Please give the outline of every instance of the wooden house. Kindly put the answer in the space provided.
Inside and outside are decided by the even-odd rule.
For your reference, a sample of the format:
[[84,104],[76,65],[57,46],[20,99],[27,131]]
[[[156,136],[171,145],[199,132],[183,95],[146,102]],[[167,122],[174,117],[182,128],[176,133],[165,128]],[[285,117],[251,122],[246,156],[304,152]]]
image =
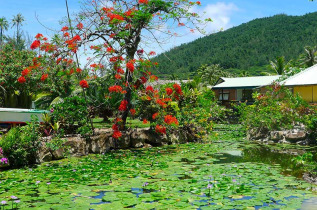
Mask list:
[[252,94],[257,90],[254,89],[272,84],[276,80],[281,76],[278,75],[276,76],[263,76],[249,77],[227,78],[221,77],[212,88],[215,92],[216,96],[221,104],[227,107],[230,107],[231,103],[242,102],[246,102],[251,105],[253,102]]

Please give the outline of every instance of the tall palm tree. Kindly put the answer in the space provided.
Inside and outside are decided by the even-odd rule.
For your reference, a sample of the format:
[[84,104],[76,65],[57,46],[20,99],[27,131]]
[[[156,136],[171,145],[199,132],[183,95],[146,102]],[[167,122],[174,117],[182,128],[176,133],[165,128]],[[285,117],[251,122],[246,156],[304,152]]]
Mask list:
[[18,13],[17,15],[13,17],[12,22],[13,23],[12,27],[16,26],[17,33],[16,37],[17,41],[17,44],[21,43],[20,42],[20,36],[19,31],[20,33],[20,28],[22,25],[22,24],[25,20],[21,13]]
[[225,71],[220,65],[221,64],[213,64],[209,66],[205,65],[202,65],[197,71],[198,74],[202,80],[211,85],[214,85],[217,80],[221,77],[232,77],[233,75]]
[[303,54],[301,59],[300,59],[302,63],[300,64],[305,65],[307,65],[305,66],[310,67],[316,64],[317,62],[317,47],[306,46],[304,49],[305,50],[305,54]]
[[6,18],[5,17],[1,17],[3,18],[0,18],[0,47],[2,46],[3,38],[3,32],[7,30],[8,30],[9,24]]
[[278,56],[274,61],[270,61],[271,69],[272,69],[279,75],[283,75],[288,68],[289,68],[288,63],[286,63],[284,56]]

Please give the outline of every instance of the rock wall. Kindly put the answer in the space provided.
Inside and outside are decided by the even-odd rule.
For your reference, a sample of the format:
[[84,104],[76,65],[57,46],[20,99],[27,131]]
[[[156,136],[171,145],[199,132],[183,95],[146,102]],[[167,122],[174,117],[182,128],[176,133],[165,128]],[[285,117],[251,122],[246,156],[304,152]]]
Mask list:
[[176,130],[172,132],[167,135],[160,135],[153,131],[149,129],[132,129],[124,132],[120,139],[114,139],[111,134],[113,133],[111,129],[101,129],[97,130],[95,135],[87,139],[77,135],[65,137],[65,143],[61,148],[56,150],[52,150],[46,146],[46,143],[50,141],[50,138],[43,138],[41,147],[37,155],[37,162],[40,163],[48,161],[62,159],[65,155],[78,156],[82,156],[87,155],[91,153],[95,154],[99,154],[107,152],[112,149],[125,149],[132,148],[153,147],[173,144],[177,144],[189,142],[195,142],[201,140],[194,135],[197,131],[189,127],[184,127]]
[[316,143],[316,139],[312,138],[309,131],[306,130],[304,126],[296,126],[292,129],[279,131],[270,131],[266,129],[260,129],[262,128],[254,129],[250,129],[247,133],[247,139],[249,140],[253,140],[260,141],[266,143],[293,143],[305,145],[310,144],[314,144]]

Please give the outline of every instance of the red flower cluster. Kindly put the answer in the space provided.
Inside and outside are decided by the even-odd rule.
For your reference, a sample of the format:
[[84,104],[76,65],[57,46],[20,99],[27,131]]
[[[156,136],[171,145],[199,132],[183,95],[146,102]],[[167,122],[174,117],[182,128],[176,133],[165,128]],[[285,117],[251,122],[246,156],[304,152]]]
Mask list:
[[82,71],[82,69],[78,68],[76,70],[77,73],[81,73]]
[[81,80],[80,83],[79,83],[82,88],[88,88],[89,86],[87,81],[85,80]]
[[45,81],[48,77],[48,74],[43,74],[41,77],[41,81]]
[[164,122],[169,125],[173,124],[178,125],[179,124],[177,119],[171,115],[166,115],[164,118]]
[[176,91],[177,94],[182,95],[183,94],[181,88],[181,86],[180,85],[175,83],[173,86],[175,91]]
[[119,130],[119,128],[117,124],[113,124],[112,128],[113,130],[114,131],[112,137],[113,135],[113,138],[117,139],[121,137],[122,135],[122,134]]
[[26,68],[22,71],[22,75],[23,77],[28,75],[31,71],[30,69]]
[[167,105],[168,104],[164,103],[164,101],[160,99],[157,99],[156,102],[158,104],[161,106],[163,107],[161,108],[165,108]]
[[21,76],[22,77],[19,77],[17,81],[22,84],[23,83],[27,82],[26,81],[25,77]]
[[116,130],[114,131],[112,136],[114,137],[112,138],[119,139],[122,135],[122,133],[118,130]]
[[62,32],[67,31],[70,29],[66,26],[64,26],[61,30]]
[[149,86],[146,87],[146,91],[147,93],[152,92],[153,93],[154,92],[154,88],[153,87],[149,85]]
[[34,37],[37,39],[39,39],[43,37],[43,35],[39,33]]
[[155,113],[152,115],[152,119],[155,120],[159,114],[160,113]]
[[166,127],[160,125],[156,125],[155,130],[157,133],[166,134]]
[[122,87],[118,85],[113,85],[115,86],[112,86],[108,88],[109,92],[114,92],[121,93],[123,89],[122,88]]
[[107,15],[110,20],[108,21],[111,23],[115,23],[117,21],[124,21],[124,17],[121,17],[123,16],[116,14],[110,13]]
[[135,69],[134,64],[132,62],[128,62],[126,65],[127,69],[131,72],[133,73]]
[[135,115],[136,111],[135,109],[130,109],[130,113],[133,115]]
[[30,49],[32,49],[33,50],[39,47],[40,47],[40,41],[39,40],[36,40],[31,44]]
[[143,119],[143,124],[147,124],[149,122],[145,119]]
[[83,29],[83,25],[84,24],[80,23],[78,24],[77,25],[77,29],[82,30]]
[[166,88],[166,91],[167,95],[171,95],[173,93],[173,89],[171,88]]
[[122,100],[118,109],[119,111],[123,111],[127,110],[128,101],[126,100]]
[[148,4],[149,3],[148,0],[139,0],[139,2],[138,0],[139,4]]

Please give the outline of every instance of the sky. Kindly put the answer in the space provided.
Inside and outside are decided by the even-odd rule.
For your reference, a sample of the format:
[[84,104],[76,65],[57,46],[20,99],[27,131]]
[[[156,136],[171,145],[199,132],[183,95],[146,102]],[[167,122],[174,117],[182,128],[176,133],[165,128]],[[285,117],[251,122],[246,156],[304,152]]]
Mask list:
[[[208,34],[214,33],[221,30],[225,30],[230,28],[252,20],[256,18],[269,17],[277,14],[298,15],[304,15],[304,14],[317,11],[317,2],[312,2],[308,0],[200,0],[202,6],[194,8],[194,12],[201,13],[205,12],[206,17],[210,17],[213,21],[205,29]],[[59,21],[67,15],[65,4],[65,0],[0,0],[0,17],[6,17],[10,22],[14,15],[21,13],[26,18],[22,29],[28,34],[33,37],[39,32],[48,36],[52,35],[61,28]],[[191,33],[185,36],[173,38],[159,49],[158,46],[153,46],[156,50],[159,53],[184,43],[192,41],[204,35],[196,33],[195,34]],[[71,14],[80,11],[80,0],[68,0],[69,8]],[[6,34],[10,34],[14,33],[14,28],[10,28]]]

